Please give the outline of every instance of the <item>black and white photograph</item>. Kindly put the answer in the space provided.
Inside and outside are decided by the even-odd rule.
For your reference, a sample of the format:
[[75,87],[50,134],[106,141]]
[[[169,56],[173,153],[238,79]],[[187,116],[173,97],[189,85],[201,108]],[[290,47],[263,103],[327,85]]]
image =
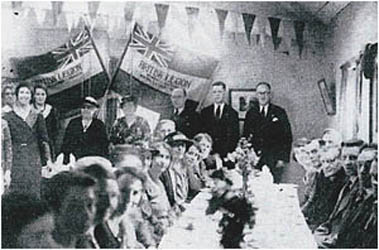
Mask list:
[[232,249],[314,249],[318,248],[359,249],[378,249],[378,178],[377,174],[378,126],[378,1],[73,1],[1,1],[1,159],[0,191],[1,201],[1,248],[36,249],[77,248]]

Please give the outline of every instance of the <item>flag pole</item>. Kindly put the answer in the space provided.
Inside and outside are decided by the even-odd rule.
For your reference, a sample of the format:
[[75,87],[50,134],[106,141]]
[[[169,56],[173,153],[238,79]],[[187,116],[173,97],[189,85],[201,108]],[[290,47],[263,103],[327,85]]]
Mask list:
[[[131,42],[134,28],[134,25],[132,25],[133,28],[126,45],[120,58],[117,64],[116,69],[110,78],[110,75],[108,78],[110,79],[107,86],[102,99],[105,99],[106,99],[114,82],[118,73],[127,51],[130,43]],[[101,105],[101,110],[103,110],[106,103],[106,100],[103,100],[103,101]],[[99,113],[98,114],[99,116]],[[104,118],[105,120],[105,117]]]
[[85,29],[88,33],[92,44],[94,48],[96,54],[100,62],[100,64],[107,77],[108,81],[111,81],[111,79],[110,75],[108,71],[105,67],[104,63],[98,50],[92,36],[91,32],[86,23],[85,22],[84,27]]
[[132,30],[126,45],[116,67],[116,69],[112,76],[109,86],[107,87],[107,91],[111,88],[120,69],[122,63],[126,54],[130,43],[132,39],[135,22],[134,25],[132,24],[133,29]]

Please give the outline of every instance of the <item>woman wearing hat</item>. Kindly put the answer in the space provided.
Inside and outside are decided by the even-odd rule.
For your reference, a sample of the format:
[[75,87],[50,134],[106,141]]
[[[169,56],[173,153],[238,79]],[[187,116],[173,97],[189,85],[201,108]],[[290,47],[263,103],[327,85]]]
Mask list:
[[136,97],[132,96],[126,96],[122,98],[120,106],[121,106],[124,116],[116,120],[116,121],[112,127],[110,135],[110,141],[113,145],[122,144],[141,144],[149,138],[151,131],[147,121],[143,118],[135,114],[136,109],[137,105],[137,101]]
[[92,97],[86,97],[81,108],[81,116],[70,121],[66,129],[61,151],[65,154],[65,163],[67,163],[70,154],[73,154],[77,159],[86,156],[100,156],[107,157],[108,153],[108,140],[104,123],[93,117],[99,106],[96,100]]

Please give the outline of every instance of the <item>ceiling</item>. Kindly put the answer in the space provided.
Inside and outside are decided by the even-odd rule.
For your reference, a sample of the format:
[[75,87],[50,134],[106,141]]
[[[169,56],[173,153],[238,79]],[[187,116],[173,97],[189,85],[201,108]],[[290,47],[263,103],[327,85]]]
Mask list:
[[274,17],[301,20],[308,22],[319,22],[328,25],[336,15],[350,3],[346,1],[326,1],[312,2],[304,1],[290,2],[286,1],[278,2],[266,2],[248,1],[242,2],[234,1],[232,2],[186,2],[186,5],[200,6],[205,6],[239,12],[243,12]]

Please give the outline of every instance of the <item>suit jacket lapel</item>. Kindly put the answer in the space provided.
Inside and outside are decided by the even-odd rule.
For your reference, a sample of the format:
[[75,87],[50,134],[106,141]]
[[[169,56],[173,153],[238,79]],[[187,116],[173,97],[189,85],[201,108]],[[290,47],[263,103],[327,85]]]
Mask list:
[[265,118],[268,119],[270,119],[273,109],[272,111],[272,106],[273,105],[269,104],[267,109],[267,113]]

